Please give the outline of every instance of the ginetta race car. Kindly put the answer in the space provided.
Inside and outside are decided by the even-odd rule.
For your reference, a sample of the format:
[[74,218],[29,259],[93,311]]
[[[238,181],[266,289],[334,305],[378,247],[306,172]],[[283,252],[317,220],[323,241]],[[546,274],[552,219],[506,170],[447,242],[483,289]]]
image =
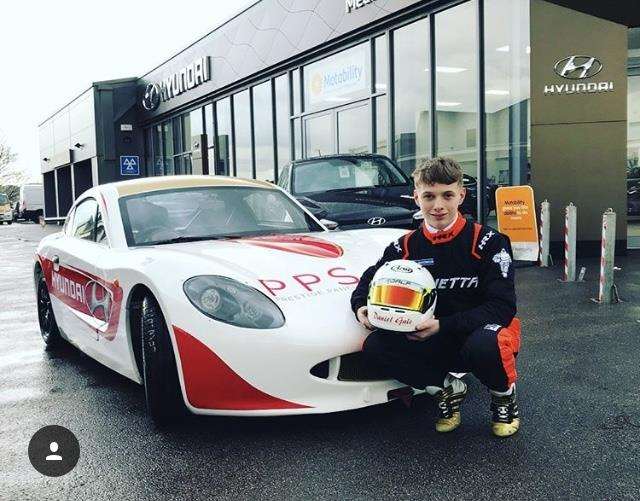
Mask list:
[[331,232],[286,192],[271,183],[210,176],[174,176],[149,178],[101,185],[88,190],[73,204],[62,231],[44,238],[37,248],[34,270],[40,328],[46,346],[55,346],[63,338],[111,369],[144,385],[148,412],[157,423],[169,422],[187,410],[197,414],[270,415],[336,412],[385,402],[409,390],[396,381],[383,378],[362,361],[360,350],[367,333],[350,310],[349,298],[363,270],[378,259],[386,245],[407,230],[375,229]]

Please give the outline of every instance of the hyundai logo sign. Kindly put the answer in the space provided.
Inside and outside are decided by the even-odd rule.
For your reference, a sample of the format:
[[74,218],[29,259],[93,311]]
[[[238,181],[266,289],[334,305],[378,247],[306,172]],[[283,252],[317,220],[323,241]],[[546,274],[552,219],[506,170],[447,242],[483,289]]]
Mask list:
[[205,56],[197,59],[190,64],[175,72],[160,81],[147,84],[141,103],[144,109],[150,111],[157,109],[161,102],[165,102],[210,80],[211,78],[209,57]]
[[144,108],[149,111],[153,111],[159,106],[160,102],[160,97],[161,91],[159,85],[155,83],[149,83],[146,87],[142,102]]
[[597,59],[595,57],[583,55],[573,55],[568,57],[561,59],[555,63],[554,68],[555,73],[561,77],[569,79],[580,79],[591,78],[600,72],[603,68],[602,63]]
[[380,226],[385,224],[386,223],[386,219],[381,217],[372,217],[367,220],[367,223],[372,226]]

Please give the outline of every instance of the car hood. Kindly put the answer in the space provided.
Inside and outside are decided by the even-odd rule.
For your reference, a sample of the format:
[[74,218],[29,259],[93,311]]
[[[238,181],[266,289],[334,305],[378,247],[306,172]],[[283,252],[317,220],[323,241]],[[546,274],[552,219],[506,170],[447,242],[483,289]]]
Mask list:
[[412,191],[410,187],[405,186],[401,187],[379,188],[369,188],[353,191],[326,192],[306,195],[297,199],[317,216],[335,221],[341,225],[345,225],[363,222],[372,217],[382,217],[390,221],[410,218],[412,214],[418,210],[412,196]]
[[375,263],[389,243],[404,234],[407,230],[387,229],[365,229],[346,231],[283,235],[250,238],[171,244],[147,248],[143,252],[153,260],[156,273],[167,273],[168,266],[175,270],[181,282],[195,275],[221,275],[234,279],[258,289],[286,309],[294,302],[309,300],[316,306],[325,299],[336,294],[349,296],[364,270]]

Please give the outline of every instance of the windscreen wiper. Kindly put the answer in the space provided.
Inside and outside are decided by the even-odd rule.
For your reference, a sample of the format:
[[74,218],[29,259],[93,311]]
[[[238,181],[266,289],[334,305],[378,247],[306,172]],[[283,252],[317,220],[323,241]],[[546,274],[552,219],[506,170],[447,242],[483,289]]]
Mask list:
[[238,235],[215,235],[193,236],[188,236],[184,235],[168,239],[150,242],[143,244],[146,245],[158,245],[178,243],[201,241],[210,240],[217,240],[236,239],[242,237]]

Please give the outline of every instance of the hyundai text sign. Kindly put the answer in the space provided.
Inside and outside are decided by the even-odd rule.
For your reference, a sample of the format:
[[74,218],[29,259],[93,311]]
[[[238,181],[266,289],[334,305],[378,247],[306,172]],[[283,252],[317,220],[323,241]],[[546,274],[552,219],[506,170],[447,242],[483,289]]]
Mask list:
[[138,176],[140,173],[139,156],[120,156],[120,174],[123,176],[128,176],[133,175]]
[[161,101],[165,102],[177,96],[202,84],[210,79],[209,57],[207,56],[198,59],[177,72],[172,74],[158,83],[150,83],[146,86],[144,95],[142,101],[143,108],[149,111],[155,110],[159,105]]
[[[596,57],[587,55],[571,55],[557,61],[554,66],[554,72],[559,76],[565,79],[574,80],[583,80],[592,78],[602,71],[604,66]],[[613,81],[601,81],[599,82],[584,82],[557,84],[549,84],[544,86],[544,95],[556,95],[585,94],[607,92],[614,91]]]
[[345,0],[345,12],[348,14],[358,9],[363,7],[368,4],[372,3],[376,0]]

